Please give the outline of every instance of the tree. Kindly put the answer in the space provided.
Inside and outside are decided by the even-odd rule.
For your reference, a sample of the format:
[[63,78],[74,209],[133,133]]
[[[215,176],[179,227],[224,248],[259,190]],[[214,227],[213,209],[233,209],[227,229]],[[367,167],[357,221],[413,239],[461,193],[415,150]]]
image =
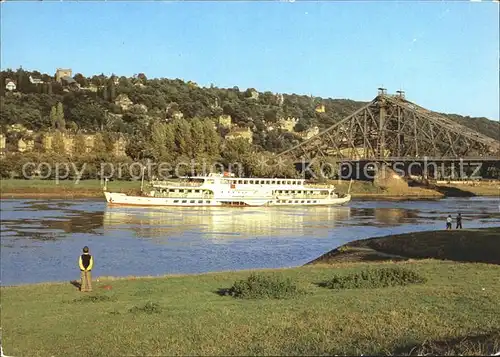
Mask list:
[[216,129],[212,120],[207,118],[203,120],[203,127],[205,143],[205,151],[207,155],[210,160],[216,160],[220,155],[221,136],[217,133]]
[[161,123],[156,123],[152,125],[151,138],[151,148],[152,156],[158,161],[169,161],[173,159],[173,152],[174,135],[171,124]]
[[50,120],[52,128],[54,128],[55,129],[57,125],[58,119],[57,111],[57,107],[56,106],[52,106],[50,113]]
[[108,92],[108,88],[109,87],[105,86],[102,88],[101,95],[104,100],[105,101],[109,101],[110,98]]
[[73,154],[77,156],[81,156],[85,154],[86,154],[86,143],[85,136],[82,134],[76,134],[74,138],[74,147]]
[[88,82],[87,78],[80,73],[77,73],[73,78],[80,86],[84,88],[88,87]]
[[57,119],[56,121],[57,125],[57,129],[64,131],[66,126],[65,121],[63,104],[60,101],[57,105],[56,114]]
[[107,89],[108,89],[109,96],[108,100],[112,102],[116,99],[116,86],[113,78],[110,78],[108,81]]
[[192,147],[192,154],[195,159],[201,159],[204,155],[206,147],[206,142],[204,126],[201,120],[196,118],[191,121],[191,127]]
[[56,132],[52,140],[52,149],[55,153],[63,155],[64,153],[65,155],[65,146],[64,137],[62,133],[60,132]]
[[190,125],[188,121],[184,119],[179,119],[174,121],[175,135],[175,142],[177,151],[179,155],[184,155],[190,158],[192,157],[192,152],[193,142],[191,134]]

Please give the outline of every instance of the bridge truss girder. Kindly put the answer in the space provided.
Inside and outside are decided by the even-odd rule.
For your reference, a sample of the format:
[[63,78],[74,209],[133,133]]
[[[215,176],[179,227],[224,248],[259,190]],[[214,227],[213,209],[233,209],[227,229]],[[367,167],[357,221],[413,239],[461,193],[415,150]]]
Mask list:
[[332,158],[340,161],[349,160],[390,160],[427,157],[437,159],[450,158],[461,159],[473,158],[477,159],[499,157],[500,151],[500,142],[494,139],[474,131],[443,116],[425,109],[405,99],[401,96],[382,94],[360,109],[313,137],[277,155],[286,156],[294,159],[312,161],[317,158]]

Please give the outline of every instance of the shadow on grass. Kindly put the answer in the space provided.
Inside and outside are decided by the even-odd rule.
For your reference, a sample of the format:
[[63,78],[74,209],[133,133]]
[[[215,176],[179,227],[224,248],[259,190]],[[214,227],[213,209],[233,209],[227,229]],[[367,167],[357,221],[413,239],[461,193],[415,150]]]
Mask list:
[[430,340],[419,344],[400,346],[393,351],[394,355],[417,356],[427,355],[438,356],[466,355],[471,356],[483,356],[492,355],[500,351],[500,329],[492,332],[484,334],[443,340]]
[[231,289],[229,288],[221,288],[215,291],[214,292],[214,293],[220,296],[231,296]]
[[162,308],[158,303],[150,301],[149,301],[144,304],[145,305],[139,306],[135,306],[130,309],[129,310],[130,313],[137,313],[154,314],[158,314],[162,312]]
[[103,295],[85,295],[80,298],[72,300],[71,302],[74,303],[91,303],[108,302],[112,302],[117,300],[117,298],[113,296]]
[[75,280],[71,280],[73,281],[70,281],[70,284],[74,286],[78,289],[82,288],[81,287],[81,283]]
[[[343,250],[338,248],[331,251],[327,253],[321,257],[321,263],[338,262],[374,262],[397,261],[405,261],[409,259],[409,258],[397,255],[387,254],[370,249],[353,249]],[[311,262],[305,265],[312,263]]]

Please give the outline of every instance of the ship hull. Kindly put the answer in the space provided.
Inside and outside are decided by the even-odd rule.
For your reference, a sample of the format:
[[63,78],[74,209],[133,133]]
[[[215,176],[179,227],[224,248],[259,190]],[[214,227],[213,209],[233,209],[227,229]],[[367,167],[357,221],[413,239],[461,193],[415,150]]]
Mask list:
[[122,193],[104,192],[105,197],[108,205],[145,206],[161,206],[196,207],[204,206],[207,207],[221,207],[228,206],[232,207],[257,206],[323,206],[342,205],[348,203],[351,199],[351,195],[348,194],[342,197],[322,199],[323,198],[297,199],[291,197],[275,198],[271,198],[260,197],[256,198],[242,197],[240,198],[236,197],[226,198],[228,197],[214,198],[170,198],[142,196],[130,196]]

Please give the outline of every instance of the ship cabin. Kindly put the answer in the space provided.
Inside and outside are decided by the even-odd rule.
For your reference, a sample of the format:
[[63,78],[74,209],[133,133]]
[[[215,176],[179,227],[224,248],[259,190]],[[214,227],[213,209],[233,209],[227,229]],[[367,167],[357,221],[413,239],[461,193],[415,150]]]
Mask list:
[[[182,179],[179,181],[152,181],[151,184],[152,189],[148,195],[152,197],[171,198],[179,198],[180,200],[177,202],[174,199],[174,203],[186,203],[210,204],[212,199],[214,198],[214,192],[210,189],[202,187],[204,181],[197,179]],[[183,200],[182,199],[189,199],[189,201]]]
[[187,199],[200,201],[214,199],[215,195],[219,196],[220,194],[232,196],[257,196],[261,195],[287,199],[326,199],[338,196],[333,191],[333,186],[330,188],[312,188],[304,186],[305,179],[271,178],[241,178],[218,175],[211,175],[207,176],[183,177],[179,180],[161,181],[156,181],[151,183],[153,189],[148,196],[155,197]]

